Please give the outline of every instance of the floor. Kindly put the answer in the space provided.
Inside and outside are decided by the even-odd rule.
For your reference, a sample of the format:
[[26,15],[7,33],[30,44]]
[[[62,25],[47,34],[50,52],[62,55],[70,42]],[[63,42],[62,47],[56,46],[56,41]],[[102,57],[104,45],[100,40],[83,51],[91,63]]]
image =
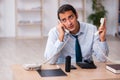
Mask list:
[[[21,39],[5,38],[0,38],[0,80],[11,80],[13,79],[12,76],[11,66],[14,64],[18,64],[33,63],[40,63],[45,60],[44,59],[43,56],[46,43],[47,39],[47,37],[43,37],[45,38],[30,40],[32,39]],[[114,61],[120,61],[119,56],[120,58],[120,39],[117,38],[112,36],[107,36],[107,41],[109,48],[109,58]]]

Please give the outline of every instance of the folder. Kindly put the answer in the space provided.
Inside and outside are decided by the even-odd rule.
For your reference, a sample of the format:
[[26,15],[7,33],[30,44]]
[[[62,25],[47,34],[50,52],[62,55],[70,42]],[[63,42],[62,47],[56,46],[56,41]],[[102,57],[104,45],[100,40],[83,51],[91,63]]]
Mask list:
[[45,70],[37,70],[37,71],[40,75],[42,77],[49,77],[62,76],[67,76],[67,74],[61,69],[49,69]]

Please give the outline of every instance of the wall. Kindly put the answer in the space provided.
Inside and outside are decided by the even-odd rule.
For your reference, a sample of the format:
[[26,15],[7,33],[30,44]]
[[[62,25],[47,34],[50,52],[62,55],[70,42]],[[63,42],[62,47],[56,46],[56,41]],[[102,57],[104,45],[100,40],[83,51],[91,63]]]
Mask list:
[[1,0],[2,8],[0,12],[1,12],[1,25],[2,23],[0,31],[0,37],[14,37],[15,35],[15,9],[14,11],[15,7],[15,6],[14,2],[15,4],[14,0]]
[[113,35],[114,36],[117,31],[118,23],[117,25],[118,21],[118,0],[113,0],[115,1],[111,0],[107,1],[109,0],[105,0],[105,3],[103,3],[105,7],[108,12],[107,17],[107,34]]
[[43,6],[44,4],[43,9],[44,7],[43,14],[44,14],[43,17],[43,36],[47,36],[49,31],[52,27],[56,26],[58,21],[57,16],[58,2],[54,0],[44,0],[43,4],[44,2]]
[[[2,26],[0,28],[0,37],[15,37],[15,0],[2,0],[2,5],[1,4],[0,6],[2,6],[2,9],[1,8],[2,14],[2,18],[1,16],[2,21],[0,22]],[[44,5],[44,18],[42,19],[44,19],[43,23],[44,21],[43,34],[45,36],[47,36],[49,30],[56,25],[57,21],[57,15],[56,17],[57,13],[56,13],[58,8],[57,1],[57,0],[44,0],[45,4]],[[104,0],[104,3],[103,3],[105,7],[108,12],[107,17],[107,34],[113,35],[115,34],[117,30],[116,31],[117,25],[117,16],[118,18],[117,14],[118,16],[117,7],[118,9],[117,5],[118,3],[117,1],[119,0]],[[92,12],[91,7],[91,0],[86,0],[86,14],[87,16],[91,13],[89,12]]]

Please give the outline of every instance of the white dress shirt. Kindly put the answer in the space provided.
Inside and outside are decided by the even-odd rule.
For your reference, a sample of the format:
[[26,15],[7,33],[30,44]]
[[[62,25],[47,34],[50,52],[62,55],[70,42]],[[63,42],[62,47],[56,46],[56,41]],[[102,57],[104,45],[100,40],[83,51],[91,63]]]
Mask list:
[[[100,61],[104,62],[105,61],[106,61],[105,55],[106,57],[108,54],[108,47],[106,41],[102,42],[100,42],[99,35],[95,35],[95,33],[97,30],[96,26],[86,23],[82,22],[80,22],[80,29],[78,33],[75,35],[78,35],[79,43],[81,47],[82,57],[83,61],[87,59],[93,60],[92,59],[92,54]],[[48,35],[48,38],[46,47],[45,51],[44,56],[48,61],[49,59],[49,63],[51,64],[60,63],[64,63],[65,61],[65,57],[69,55],[70,57],[71,55],[71,61],[74,62],[76,61],[75,54],[75,38],[69,33],[65,33],[64,39],[63,42],[60,42],[58,38],[59,33],[58,32],[56,27],[55,27],[51,29]]]

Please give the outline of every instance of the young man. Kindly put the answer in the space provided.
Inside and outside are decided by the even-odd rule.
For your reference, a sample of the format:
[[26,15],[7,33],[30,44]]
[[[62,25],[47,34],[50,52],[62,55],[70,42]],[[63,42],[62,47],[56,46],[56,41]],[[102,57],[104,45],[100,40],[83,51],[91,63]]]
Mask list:
[[[58,13],[57,15],[59,20],[59,24],[55,27],[50,30],[48,37],[48,39],[44,56],[45,56],[46,59],[49,60],[50,64],[63,63],[64,63],[66,55],[67,56],[71,56],[72,63],[73,62],[84,62],[86,60],[92,60],[92,54],[96,56],[99,61],[105,62],[106,60],[105,56],[109,55],[108,54],[108,47],[106,41],[106,28],[105,23],[101,26],[99,28],[99,34],[97,35],[95,35],[95,32],[97,32],[97,28],[93,25],[87,23],[81,22],[78,21],[78,15],[76,11],[72,6],[68,4],[64,4],[58,9]],[[79,45],[79,49],[76,50],[76,40],[78,40],[80,47]],[[79,50],[78,54],[76,56],[76,51],[78,51]],[[77,36],[77,38],[74,37]],[[66,31],[67,30],[69,31]]]

